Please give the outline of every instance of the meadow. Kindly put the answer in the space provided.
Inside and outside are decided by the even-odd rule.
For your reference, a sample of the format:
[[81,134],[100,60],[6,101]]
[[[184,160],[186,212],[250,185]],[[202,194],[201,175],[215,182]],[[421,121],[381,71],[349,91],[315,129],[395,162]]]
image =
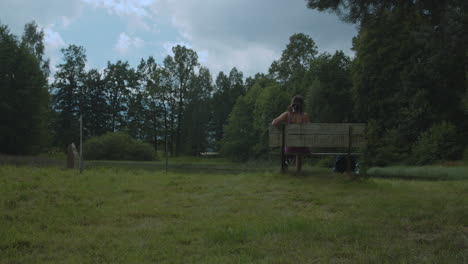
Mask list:
[[0,165],[0,263],[468,263],[468,181],[461,179],[442,181],[373,178],[351,180],[343,175],[333,173],[328,169],[306,167],[304,176],[284,175],[277,173],[277,168],[209,161],[197,166],[199,160],[194,160],[191,168],[188,162],[174,163],[173,167],[182,166],[179,170],[164,171],[161,164],[139,163],[140,169],[133,163],[91,162],[83,173],[54,166],[42,167]]

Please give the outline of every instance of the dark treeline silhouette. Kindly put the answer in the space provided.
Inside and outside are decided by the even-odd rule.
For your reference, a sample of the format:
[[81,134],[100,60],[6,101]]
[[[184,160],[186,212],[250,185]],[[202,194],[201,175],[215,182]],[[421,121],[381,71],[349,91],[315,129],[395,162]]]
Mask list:
[[188,154],[197,154],[208,149],[216,149],[216,139],[222,138],[223,125],[237,97],[244,93],[243,75],[234,67],[228,76],[220,72],[214,84],[209,70],[198,63],[198,57],[195,51],[179,45],[172,48],[174,56],[168,55],[161,64],[157,64],[153,57],[142,59],[136,69],[131,68],[129,64],[120,60],[115,63],[110,62],[101,74],[95,69],[85,70],[86,57],[84,47],[71,45],[62,51],[65,63],[58,65],[55,80],[51,85],[53,101],[52,107],[56,115],[52,123],[56,134],[54,143],[62,146],[77,139],[77,121],[80,115],[84,116],[85,138],[102,135],[107,132],[126,132],[132,137],[152,144],[156,150],[168,146],[167,150],[171,155]]
[[173,53],[159,63],[152,57],[145,59],[134,69],[125,61],[109,62],[102,73],[95,69],[85,70],[86,56],[84,47],[71,45],[62,50],[64,62],[57,67],[53,83],[47,85],[48,61],[43,58],[43,34],[34,23],[27,24],[21,41],[11,34],[6,26],[0,27],[0,67],[1,152],[23,154],[36,152],[48,146],[64,147],[71,142],[78,142],[78,117],[84,115],[84,135],[86,139],[110,132],[125,132],[132,137],[151,144],[155,150],[163,151],[167,145],[171,155],[189,154],[196,155],[204,151],[219,151],[224,155],[240,160],[260,157],[268,153],[268,126],[272,119],[284,111],[292,95],[301,94],[306,97],[306,109],[313,122],[368,122],[368,147],[366,151],[366,163],[381,165],[400,163],[428,164],[438,160],[460,158],[467,145],[468,118],[468,57],[467,6],[466,1],[396,1],[354,1],[350,4],[340,1],[307,0],[308,8],[336,12],[344,21],[357,24],[359,31],[353,42],[354,58],[347,57],[341,50],[332,54],[319,52],[314,40],[303,33],[293,34],[279,58],[272,62],[268,72],[245,78],[235,67],[228,73],[220,72],[214,80],[209,69],[200,65],[196,51],[182,46],[173,47]]
[[47,126],[48,122],[48,105],[49,99],[47,89],[47,77],[49,73],[48,65],[48,61],[43,58],[44,50],[43,39],[44,33],[37,30],[37,26],[34,22],[25,26],[24,34],[21,40],[11,34],[7,26],[0,24],[0,139],[0,152],[7,153],[18,154],[37,153],[48,144],[49,139]]

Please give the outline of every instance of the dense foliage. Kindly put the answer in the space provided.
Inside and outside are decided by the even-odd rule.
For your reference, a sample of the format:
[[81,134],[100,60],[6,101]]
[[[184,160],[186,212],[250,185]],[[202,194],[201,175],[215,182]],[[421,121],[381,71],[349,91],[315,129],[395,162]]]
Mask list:
[[333,11],[346,22],[356,23],[359,27],[359,32],[352,42],[356,55],[351,68],[354,115],[357,121],[369,122],[369,144],[367,155],[369,163],[382,165],[409,161],[421,164],[427,164],[439,159],[459,159],[462,152],[449,146],[441,147],[441,141],[447,141],[449,145],[456,144],[462,148],[468,144],[466,135],[468,130],[466,97],[468,92],[468,45],[468,2],[459,0],[439,1],[420,0],[416,1],[344,1],[308,0],[308,7],[322,11]]
[[111,133],[111,132],[101,136],[93,137],[88,140],[84,143],[84,151],[86,159],[95,160],[119,160],[148,161],[155,159],[155,152],[151,145],[131,138],[129,135],[122,132]]
[[0,124],[0,152],[16,154],[33,154],[39,152],[43,146],[48,143],[47,127],[48,95],[47,88],[48,62],[42,61],[43,49],[43,32],[39,31],[36,24],[32,23],[26,25],[24,35],[20,42],[15,35],[11,34],[6,26],[0,25],[0,113],[1,117]]
[[436,124],[426,131],[422,132],[415,144],[412,151],[414,163],[419,164],[429,164],[439,160],[445,160],[458,158],[463,150],[462,146],[459,143],[458,135],[455,126],[447,122],[443,122]]

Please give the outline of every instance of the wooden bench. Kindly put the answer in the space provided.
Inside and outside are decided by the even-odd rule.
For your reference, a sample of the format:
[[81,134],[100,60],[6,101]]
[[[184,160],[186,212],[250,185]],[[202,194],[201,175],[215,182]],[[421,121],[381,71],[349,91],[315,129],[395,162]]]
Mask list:
[[[281,164],[281,172],[285,172],[287,168],[285,162],[286,160],[285,147],[309,147],[311,152],[306,155],[347,155],[347,172],[351,174],[351,156],[362,154],[360,151],[366,144],[365,132],[366,128],[366,124],[362,123],[309,123],[307,124],[285,124],[278,126],[270,126],[269,131],[269,146],[273,148],[280,148]],[[305,155],[302,153],[288,153],[288,155]]]

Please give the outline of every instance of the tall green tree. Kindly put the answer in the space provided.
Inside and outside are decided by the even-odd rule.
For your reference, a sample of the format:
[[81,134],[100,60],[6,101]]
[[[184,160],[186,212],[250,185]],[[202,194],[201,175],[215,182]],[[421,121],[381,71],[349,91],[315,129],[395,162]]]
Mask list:
[[164,131],[163,113],[164,109],[163,104],[163,96],[160,94],[158,89],[161,84],[157,74],[160,69],[154,58],[150,56],[146,61],[142,59],[137,69],[139,80],[143,95],[144,119],[143,129],[145,130],[145,140],[153,145],[156,152],[158,149],[158,139],[164,136]]
[[124,130],[126,125],[125,114],[128,109],[128,102],[131,89],[136,89],[138,85],[138,79],[135,70],[131,68],[129,64],[120,60],[115,63],[108,62],[107,68],[104,70],[106,98],[109,106],[110,116],[110,130],[113,132]]
[[236,160],[244,161],[253,156],[252,149],[252,145],[256,144],[257,137],[256,132],[253,127],[253,118],[252,114],[254,103],[247,98],[243,96],[239,97],[237,102],[234,106],[230,115],[229,114],[228,122],[225,128],[220,150],[222,154]]
[[84,85],[86,77],[85,65],[86,61],[85,49],[82,46],[70,45],[66,48],[60,49],[64,56],[63,63],[57,66],[58,69],[54,76],[55,81],[52,85],[53,101],[53,107],[57,114],[55,122],[55,143],[65,148],[69,144],[73,142],[77,143],[79,139],[79,126],[78,122],[80,114],[82,114],[86,104],[85,99],[85,87]]
[[144,93],[140,90],[136,90],[129,95],[128,102],[128,107],[125,118],[126,118],[126,130],[131,137],[144,140],[146,137],[147,128],[146,130],[146,109],[144,103]]
[[[43,73],[42,74],[40,63],[36,56],[26,45],[22,45],[18,42],[17,37],[11,34],[7,26],[0,25],[0,68],[0,111],[1,115],[0,128],[0,152],[16,154],[31,154],[39,152],[47,142],[47,118],[48,96],[46,87],[47,82]],[[42,38],[36,40],[36,43],[42,43]]]
[[[223,137],[221,141],[221,153],[235,160],[245,161],[247,159],[256,157],[264,151],[265,143],[263,139],[269,116],[285,109],[282,107],[277,107],[279,101],[284,100],[284,92],[277,86],[273,80],[256,75],[255,82],[245,95],[239,96],[230,113],[223,131]],[[264,92],[269,89],[272,92]]]
[[196,66],[199,66],[197,53],[191,49],[178,45],[172,48],[175,57],[168,56],[165,61],[165,68],[172,74],[174,87],[173,94],[177,104],[175,111],[176,117],[175,123],[176,121],[175,141],[176,155],[182,150],[181,138],[182,126],[182,121],[185,114],[187,97],[190,88],[190,82],[194,74]]
[[126,130],[131,137],[146,141],[147,137],[148,129],[146,120],[147,116],[147,109],[145,103],[146,90],[145,88],[146,80],[148,77],[148,73],[146,73],[147,67],[146,62],[142,59],[135,72],[135,76],[137,84],[134,88],[130,90],[128,98],[128,108],[125,116],[126,124]]
[[308,73],[309,87],[306,96],[306,110],[310,115],[313,122],[350,122],[354,119],[352,115],[353,109],[351,69],[351,59],[345,55],[342,51],[338,51],[333,55],[324,52],[314,60]]
[[245,88],[243,80],[243,73],[240,71],[235,67],[233,67],[230,72],[229,75],[229,96],[230,100],[229,104],[233,106],[236,101],[236,99],[240,96],[245,94]]
[[253,126],[257,133],[257,141],[252,150],[252,152],[256,157],[268,152],[268,140],[269,130],[272,120],[287,110],[291,97],[282,86],[282,85],[273,80],[269,80],[262,88],[256,97],[253,114]]
[[83,128],[85,132],[85,136],[88,137],[100,136],[110,131],[110,114],[105,92],[105,83],[102,75],[97,69],[91,69],[86,73],[83,92],[85,100],[85,105],[83,111]]
[[213,111],[211,123],[210,128],[214,143],[215,142],[219,142],[223,137],[223,128],[225,124],[232,109],[232,105],[228,103],[231,99],[229,94],[230,86],[229,77],[222,71],[218,73],[215,82],[215,87],[212,102]]
[[46,78],[50,75],[50,60],[45,58],[44,55],[45,48],[44,45],[44,34],[43,30],[40,30],[37,24],[33,21],[28,23],[24,26],[24,32],[22,38],[21,44],[29,50],[31,54],[35,56],[38,61],[40,65],[41,70]]
[[191,88],[187,95],[186,114],[184,115],[182,137],[184,141],[184,147],[183,151],[188,154],[197,155],[201,152],[206,150],[208,146],[208,126],[210,119],[210,115],[212,112],[210,105],[211,93],[213,89],[212,78],[208,68],[200,67],[198,74],[193,75],[191,82]]
[[[211,133],[215,142],[219,142],[223,137],[223,131],[229,116],[238,98],[245,94],[245,87],[243,81],[243,73],[239,71],[234,66],[228,76],[223,72],[219,72],[215,82],[215,88],[212,100],[213,110],[212,118],[210,127]],[[219,146],[215,146],[215,148],[219,148]]]
[[154,75],[155,82],[157,83],[156,87],[156,91],[159,97],[161,98],[164,111],[165,135],[165,140],[166,152],[170,152],[171,156],[175,156],[176,138],[177,112],[178,101],[176,95],[177,79],[174,74],[174,61],[171,56],[167,56],[163,62],[163,66],[156,71]]
[[302,93],[303,91],[298,87],[297,83],[303,79],[305,74],[310,69],[310,64],[317,54],[318,52],[317,47],[313,39],[307,35],[302,33],[298,33],[292,35],[289,39],[289,41],[279,60],[275,60],[271,65],[269,71],[270,75],[275,79],[285,84],[289,92],[293,94]]

